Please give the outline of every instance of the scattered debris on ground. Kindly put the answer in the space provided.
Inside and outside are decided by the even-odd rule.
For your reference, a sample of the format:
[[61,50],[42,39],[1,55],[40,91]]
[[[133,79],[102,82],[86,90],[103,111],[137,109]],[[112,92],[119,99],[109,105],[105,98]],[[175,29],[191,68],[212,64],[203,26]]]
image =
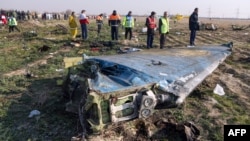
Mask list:
[[233,25],[232,24],[232,29],[235,30],[244,30],[250,27],[248,24],[248,26],[244,25],[246,26]]
[[209,30],[214,31],[218,29],[218,26],[212,23],[202,23],[200,26],[200,30]]
[[55,27],[57,28],[50,32],[53,34],[68,34],[68,28],[65,26],[61,24],[57,24]]
[[[146,120],[135,120],[112,124],[105,130],[100,133],[89,136],[87,140],[91,141],[112,140],[118,141],[125,140],[163,140],[176,141],[176,139],[205,140],[223,140],[223,125],[232,123],[236,124],[240,123],[249,124],[249,93],[250,89],[249,82],[249,64],[250,60],[249,47],[250,42],[247,23],[249,24],[247,20],[226,20],[206,19],[207,23],[213,23],[219,29],[224,29],[213,32],[204,30],[197,33],[196,45],[201,45],[220,44],[226,41],[233,41],[234,45],[233,54],[210,76],[193,92],[182,107],[170,109],[171,113],[177,119],[170,119],[162,109],[157,112]],[[1,112],[6,111],[0,118],[1,122],[0,126],[0,130],[3,134],[0,135],[0,140],[17,140],[21,138],[25,140],[71,140],[82,140],[82,130],[78,116],[73,115],[65,112],[65,99],[61,98],[61,86],[56,85],[57,79],[54,75],[49,79],[44,76],[40,76],[40,70],[33,70],[34,68],[49,69],[56,74],[63,73],[60,71],[54,71],[61,68],[61,66],[51,65],[51,59],[58,64],[63,63],[55,61],[63,57],[75,55],[81,57],[83,53],[96,54],[104,48],[122,49],[126,54],[127,47],[131,47],[131,42],[120,42],[113,44],[108,41],[100,42],[96,45],[87,41],[80,42],[78,47],[78,43],[70,44],[71,41],[63,41],[59,46],[57,53],[44,52],[39,54],[44,56],[27,64],[33,71],[28,71],[25,65],[21,67],[2,73],[0,101]],[[30,46],[40,47],[44,44],[54,49],[53,45],[45,44],[51,40],[46,40],[46,43],[37,40],[38,33],[43,36],[43,33],[47,33],[48,28],[54,28],[58,24],[67,25],[67,21],[58,20],[60,21],[24,21],[19,24],[25,32],[8,34],[8,28],[1,29],[1,55],[9,52],[21,54],[33,51],[37,52],[36,48],[34,49]],[[184,19],[175,24],[167,38],[167,45],[175,48],[187,46],[189,38],[189,31],[187,27],[187,20]],[[145,48],[145,39],[146,32],[141,31],[144,25],[144,18],[143,23],[138,29],[138,44],[144,45],[140,47]],[[220,84],[226,94],[223,97],[212,93],[217,84]],[[35,109],[39,110],[42,114],[35,116],[41,118],[27,118],[28,114]],[[51,38],[58,39],[57,35],[48,34],[42,39]],[[155,67],[161,66],[161,60],[154,62],[149,62],[150,65],[154,64]],[[58,34],[63,34],[64,27],[58,27]],[[33,39],[25,41],[26,46],[22,46],[23,39]],[[73,64],[78,62],[82,59],[77,57]],[[97,47],[98,52],[91,51],[91,43],[93,51]],[[247,30],[243,32],[234,32],[238,30]],[[158,43],[158,35],[154,43]],[[20,44],[12,44],[20,41]],[[237,26],[231,27],[232,23]],[[95,29],[95,24],[91,30]],[[7,60],[6,65],[11,60]],[[17,78],[18,82],[13,81]],[[80,38],[79,34],[76,38]],[[109,29],[107,34],[110,34]],[[16,87],[21,88],[16,90]],[[36,45],[38,43],[42,44]]]

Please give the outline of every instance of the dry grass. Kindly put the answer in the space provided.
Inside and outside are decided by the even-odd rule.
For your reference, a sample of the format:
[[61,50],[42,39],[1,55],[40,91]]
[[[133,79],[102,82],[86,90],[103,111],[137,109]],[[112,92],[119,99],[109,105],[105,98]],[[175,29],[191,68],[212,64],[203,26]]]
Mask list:
[[[111,54],[115,53],[116,45],[113,50],[108,50],[104,52],[93,52],[89,50],[89,43],[97,40],[95,28],[95,22],[91,20],[90,31],[90,39],[86,42],[81,42],[80,47],[73,47],[69,46],[69,34],[61,34],[57,35],[50,32],[54,30],[56,25],[59,23],[67,26],[67,21],[26,21],[20,23],[20,27],[24,33],[33,30],[37,31],[38,37],[24,38],[22,33],[8,33],[6,28],[1,30],[0,37],[0,62],[1,66],[0,95],[0,140],[67,140],[81,132],[77,115],[73,115],[65,112],[64,106],[65,102],[62,96],[61,87],[56,85],[56,80],[61,79],[65,72],[58,72],[55,70],[63,68],[63,57],[71,57],[81,56],[83,52],[89,55]],[[250,80],[250,75],[249,61],[250,55],[249,36],[250,28],[240,31],[233,31],[230,25],[234,24],[244,26],[249,24],[248,20],[202,19],[199,20],[204,23],[214,23],[220,28],[216,31],[199,31],[197,34],[196,44],[200,45],[223,44],[232,41],[234,44],[233,54],[210,76],[196,89],[186,101],[183,106],[175,109],[167,109],[157,110],[153,117],[144,122],[153,126],[153,122],[162,118],[174,118],[176,122],[191,121],[201,130],[200,140],[209,140],[218,141],[223,140],[223,124],[250,124],[249,106],[250,100],[249,96],[250,88],[249,84]],[[127,130],[131,125],[135,125],[139,121],[135,120],[113,126],[112,131],[105,131],[101,136],[93,136],[92,140],[101,138],[106,140],[115,139],[136,139],[149,140],[149,138],[141,135],[134,135],[137,129]],[[183,19],[175,24],[171,19],[170,25],[171,29],[167,39],[167,46],[172,47],[182,47],[188,45],[189,41],[189,33],[187,19]],[[121,35],[118,47],[125,45],[133,45],[144,49],[145,45],[146,35],[140,32],[144,24],[145,17],[137,17],[136,26],[134,29],[139,41],[133,41],[129,43],[124,41],[124,35]],[[226,96],[218,96],[212,93],[216,84],[221,84],[226,92]],[[103,30],[102,36],[102,40],[109,41],[110,37],[109,27],[106,25]],[[41,111],[40,117],[35,119],[27,117],[30,111],[36,109]],[[43,45],[51,46],[51,50],[44,52],[39,52],[37,49]],[[159,133],[154,137],[161,137],[160,140],[171,139]],[[27,78],[25,75],[28,69],[35,77]],[[159,38],[156,34],[155,47],[159,47]],[[24,43],[29,50],[23,50]]]

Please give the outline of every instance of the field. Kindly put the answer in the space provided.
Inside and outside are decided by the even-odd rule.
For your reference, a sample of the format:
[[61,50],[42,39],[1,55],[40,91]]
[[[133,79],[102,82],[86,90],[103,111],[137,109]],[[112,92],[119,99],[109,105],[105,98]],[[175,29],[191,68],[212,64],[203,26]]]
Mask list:
[[[1,27],[0,32],[0,113],[0,140],[8,141],[60,141],[79,140],[81,131],[80,123],[77,115],[65,111],[65,105],[66,101],[62,95],[62,89],[60,82],[66,74],[63,59],[65,57],[81,57],[83,53],[90,55],[106,55],[115,54],[120,47],[129,46],[146,49],[146,34],[140,31],[144,26],[145,17],[137,17],[133,41],[128,41],[124,40],[124,30],[120,27],[120,38],[112,47],[100,49],[99,51],[91,50],[90,46],[96,45],[97,41],[103,41],[108,42],[110,39],[110,28],[105,20],[105,25],[99,38],[96,36],[96,25],[94,19],[89,26],[89,37],[87,41],[82,41],[80,37],[80,25],[78,31],[79,35],[77,39],[77,43],[72,44],[68,30],[67,21],[61,20],[52,20],[42,21],[38,20],[20,21],[18,27],[22,32],[8,33],[8,27]],[[197,139],[201,141],[223,141],[223,126],[229,124],[237,124],[250,125],[250,100],[249,96],[250,90],[250,28],[239,30],[233,30],[231,25],[234,25],[246,27],[250,25],[249,20],[215,19],[200,18],[201,23],[213,23],[219,28],[215,31],[207,30],[201,30],[197,32],[196,45],[215,45],[233,42],[234,48],[231,56],[226,59],[203,83],[198,86],[180,107],[176,108],[164,109],[156,110],[153,116],[145,120],[137,119],[130,121],[112,125],[108,129],[97,135],[90,135],[87,140],[164,140],[174,141],[179,140],[183,137],[182,128],[183,123],[191,122],[199,129],[200,133]],[[167,38],[166,50],[170,48],[186,47],[189,43],[189,39],[188,20],[185,18],[175,23],[171,19],[170,24],[171,28]],[[212,93],[217,83],[223,87],[226,94],[223,97]],[[29,115],[32,110],[38,110],[41,112],[39,116],[28,118]],[[156,48],[151,50],[159,49],[159,35],[156,33],[154,44]],[[153,129],[162,129],[155,133]]]

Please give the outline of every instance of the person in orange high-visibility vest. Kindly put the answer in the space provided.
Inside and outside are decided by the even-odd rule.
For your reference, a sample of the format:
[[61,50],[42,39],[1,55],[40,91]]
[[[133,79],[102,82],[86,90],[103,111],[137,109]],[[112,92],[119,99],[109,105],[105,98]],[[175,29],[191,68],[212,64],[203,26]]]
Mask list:
[[103,14],[99,14],[96,18],[97,28],[97,33],[99,37],[100,33],[100,32],[103,25]]
[[69,17],[69,24],[71,36],[72,40],[75,40],[77,33],[77,24],[76,19],[75,12],[72,12],[70,16]]
[[111,36],[112,40],[118,40],[118,29],[121,22],[121,18],[120,17],[117,13],[116,10],[113,10],[113,12],[109,17],[109,26],[111,26]]
[[156,23],[156,21],[155,17],[156,13],[153,11],[152,11],[150,16],[148,17],[147,17],[145,25],[147,28],[147,47],[148,49],[154,47],[151,45],[153,45],[155,30],[157,26]]

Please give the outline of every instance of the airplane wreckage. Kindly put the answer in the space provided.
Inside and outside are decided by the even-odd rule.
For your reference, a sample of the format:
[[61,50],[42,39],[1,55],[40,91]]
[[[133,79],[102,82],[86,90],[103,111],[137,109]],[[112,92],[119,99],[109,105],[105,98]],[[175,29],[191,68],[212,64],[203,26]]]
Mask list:
[[89,56],[83,55],[82,60],[78,61],[75,65],[68,67],[68,74],[64,81],[63,88],[65,92],[64,96],[70,99],[66,106],[66,111],[74,112],[79,115],[80,122],[83,129],[83,134],[87,134],[88,129],[93,133],[97,133],[112,123],[116,123],[121,121],[125,121],[137,118],[147,118],[151,116],[158,105],[165,105],[165,107],[177,106],[183,103],[186,97],[209,75],[231,54],[233,46],[232,41],[231,43],[220,45],[201,46],[189,48],[171,48],[162,50],[158,49],[135,51],[135,48],[130,48],[127,53],[105,56]]

